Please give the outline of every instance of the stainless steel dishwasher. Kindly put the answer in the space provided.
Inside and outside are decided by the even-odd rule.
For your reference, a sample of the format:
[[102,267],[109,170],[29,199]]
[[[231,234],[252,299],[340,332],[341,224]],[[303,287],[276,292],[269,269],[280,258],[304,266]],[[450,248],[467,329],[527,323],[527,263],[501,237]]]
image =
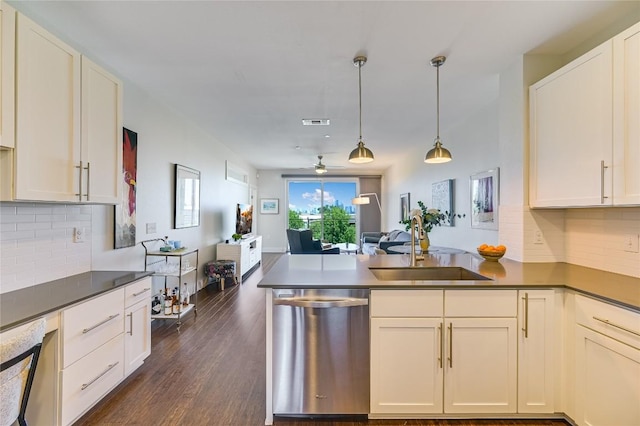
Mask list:
[[273,411],[275,415],[312,415],[367,414],[369,410],[369,290],[321,289],[289,290],[273,289]]

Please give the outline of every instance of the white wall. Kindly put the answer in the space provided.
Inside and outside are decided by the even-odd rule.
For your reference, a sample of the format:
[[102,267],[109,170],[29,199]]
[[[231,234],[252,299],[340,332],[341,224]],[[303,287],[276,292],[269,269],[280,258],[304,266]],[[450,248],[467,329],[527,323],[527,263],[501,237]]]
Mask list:
[[446,117],[441,119],[441,127],[445,128],[441,133],[443,145],[452,152],[453,161],[442,164],[427,164],[423,161],[426,153],[432,146],[432,140],[435,135],[424,135],[425,144],[407,153],[404,160],[386,170],[383,185],[384,203],[383,208],[387,213],[383,230],[404,229],[404,225],[399,224],[400,218],[399,198],[402,193],[410,193],[411,208],[416,208],[418,199],[423,201],[427,207],[431,206],[431,184],[447,179],[454,179],[454,213],[467,215],[461,219],[455,219],[455,227],[435,227],[429,235],[431,245],[453,247],[473,251],[480,243],[496,244],[500,241],[496,230],[472,229],[470,223],[470,204],[469,181],[472,174],[488,170],[500,166],[499,134],[498,129],[498,99],[488,100],[486,107],[467,118],[454,128],[446,128]]

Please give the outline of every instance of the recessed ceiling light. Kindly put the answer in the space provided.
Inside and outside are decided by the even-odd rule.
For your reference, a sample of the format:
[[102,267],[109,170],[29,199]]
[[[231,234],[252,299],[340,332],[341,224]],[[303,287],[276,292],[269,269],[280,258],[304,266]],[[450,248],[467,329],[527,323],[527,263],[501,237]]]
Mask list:
[[299,146],[295,146],[296,151],[297,150],[300,150],[302,148]]
[[324,137],[326,138],[330,138],[331,136],[328,134],[327,133]]
[[304,126],[319,126],[330,125],[330,120],[328,119],[302,119],[302,122]]

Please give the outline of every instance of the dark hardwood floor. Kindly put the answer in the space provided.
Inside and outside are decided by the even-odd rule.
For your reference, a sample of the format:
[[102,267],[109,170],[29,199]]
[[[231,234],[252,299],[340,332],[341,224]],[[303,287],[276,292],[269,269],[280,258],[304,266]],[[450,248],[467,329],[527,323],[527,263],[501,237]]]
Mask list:
[[[264,253],[261,269],[256,270],[243,284],[218,291],[210,285],[198,293],[198,312],[196,318],[190,313],[184,320],[178,335],[174,321],[157,320],[152,323],[152,353],[142,366],[78,421],[75,425],[126,425],[257,426],[265,424],[265,303],[264,290],[256,287],[264,272],[271,268],[281,254]],[[377,425],[438,426],[484,426],[495,425],[542,426],[559,426],[568,424],[557,420],[447,420],[368,420],[364,417],[333,419],[304,419],[276,418],[274,424],[280,426],[354,426]]]

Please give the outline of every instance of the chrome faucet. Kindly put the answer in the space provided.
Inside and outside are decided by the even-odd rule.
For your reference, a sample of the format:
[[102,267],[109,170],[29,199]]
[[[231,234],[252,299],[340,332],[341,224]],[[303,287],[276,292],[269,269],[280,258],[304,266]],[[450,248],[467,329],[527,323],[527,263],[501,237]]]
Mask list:
[[411,219],[411,237],[410,266],[415,267],[418,260],[422,260],[425,258],[422,256],[416,256],[415,243],[415,237],[414,226],[417,226],[418,236],[419,240],[423,239],[423,225],[421,216],[418,214],[414,214]]

